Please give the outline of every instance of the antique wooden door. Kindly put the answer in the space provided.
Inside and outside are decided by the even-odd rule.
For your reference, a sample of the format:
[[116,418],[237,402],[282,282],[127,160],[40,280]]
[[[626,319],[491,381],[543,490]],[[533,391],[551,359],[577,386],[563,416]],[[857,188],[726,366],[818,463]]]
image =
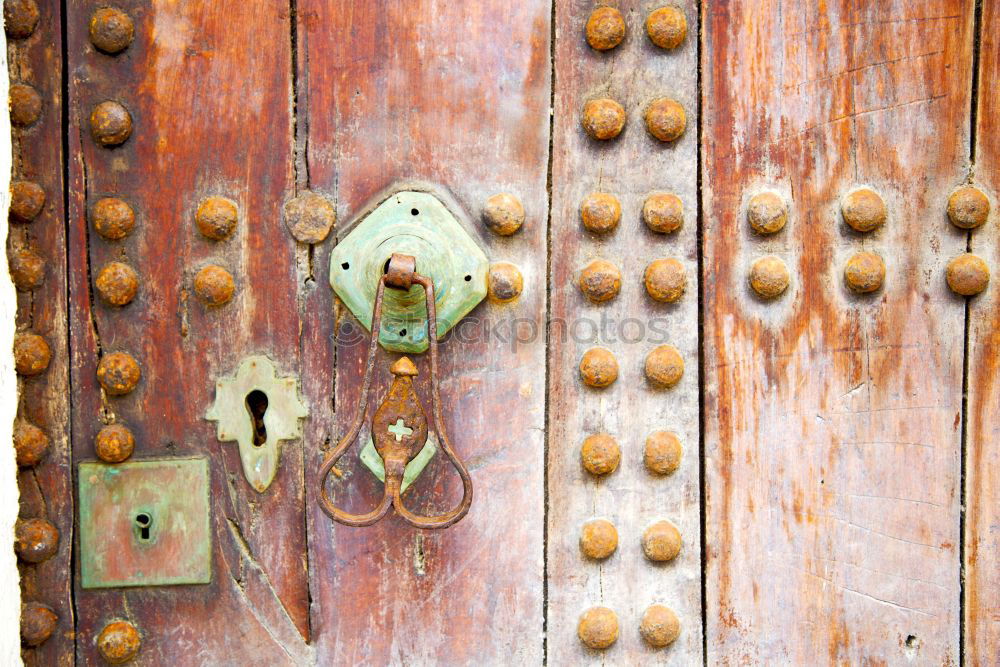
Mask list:
[[[22,658],[26,664],[554,664],[996,664],[1000,649],[1000,289],[987,278],[1000,264],[1000,142],[991,140],[1000,108],[1000,4],[991,0],[464,0],[216,0],[5,0],[14,165],[7,260],[19,295],[14,352],[20,388],[15,436],[21,503],[16,539],[22,590]],[[449,441],[474,490],[470,510],[446,529],[422,529],[414,519],[459,509],[469,490],[447,454]],[[427,349],[425,294],[406,258],[433,284],[440,344]],[[363,515],[386,494],[385,515],[360,528],[329,508]],[[379,347],[368,345],[378,284],[386,293]]]

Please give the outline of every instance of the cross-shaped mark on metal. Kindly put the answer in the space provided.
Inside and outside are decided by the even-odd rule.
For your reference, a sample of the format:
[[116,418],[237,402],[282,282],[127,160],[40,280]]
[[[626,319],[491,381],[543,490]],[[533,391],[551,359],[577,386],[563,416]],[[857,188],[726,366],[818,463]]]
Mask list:
[[413,429],[406,427],[403,418],[398,418],[395,424],[389,425],[387,429],[390,434],[394,435],[397,442],[401,441],[403,437],[413,434]]

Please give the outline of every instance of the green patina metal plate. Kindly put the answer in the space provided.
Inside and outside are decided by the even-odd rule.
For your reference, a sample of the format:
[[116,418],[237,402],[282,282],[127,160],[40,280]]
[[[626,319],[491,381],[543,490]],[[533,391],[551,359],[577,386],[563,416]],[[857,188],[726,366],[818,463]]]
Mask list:
[[[437,451],[438,447],[433,434],[429,434],[426,443],[420,451],[405,467],[400,493],[404,493],[414,481],[418,478]],[[360,452],[360,461],[383,483],[385,479],[384,462],[375,448],[373,440],[369,434],[365,447]]]
[[81,578],[83,588],[97,588],[209,583],[211,579],[211,541],[208,461],[203,458],[129,461],[121,464],[81,463],[79,467],[79,490]]
[[[478,304],[487,294],[488,261],[485,254],[454,215],[437,196],[428,192],[402,191],[390,196],[371,210],[335,248],[331,257],[330,282],[336,293],[361,323],[370,331],[373,306],[378,283],[392,254],[398,252],[415,256],[417,272],[432,278],[435,286],[435,300],[438,320],[437,333],[439,339]],[[428,349],[425,300],[423,287],[414,286],[406,292],[390,289],[385,292],[380,342],[387,350],[414,353]]]
[[[245,478],[257,492],[262,493],[269,487],[276,475],[281,453],[280,441],[301,438],[300,419],[307,417],[309,412],[298,396],[298,383],[296,377],[280,377],[274,363],[265,356],[255,355],[243,359],[233,376],[217,378],[215,401],[205,414],[206,419],[217,421],[217,438],[222,442],[237,441]],[[253,423],[247,402],[249,394],[260,391],[265,397],[266,405],[262,420],[266,437],[263,443],[256,444]]]

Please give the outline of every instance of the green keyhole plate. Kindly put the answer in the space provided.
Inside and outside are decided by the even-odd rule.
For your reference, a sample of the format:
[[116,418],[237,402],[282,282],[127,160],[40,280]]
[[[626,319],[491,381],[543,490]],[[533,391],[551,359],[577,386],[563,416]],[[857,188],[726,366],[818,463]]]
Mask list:
[[81,584],[84,589],[97,588],[209,583],[211,579],[211,538],[208,459],[203,458],[175,458],[177,459],[132,460],[116,465],[91,462],[80,463],[78,468],[80,564]]
[[[386,197],[359,220],[347,236],[340,241],[331,256],[330,281],[335,292],[364,327],[370,331],[373,306],[378,283],[392,254],[398,252],[416,257],[416,271],[433,279],[437,314],[437,334],[440,338],[476,306],[487,294],[488,258],[443,200],[432,192],[403,190]],[[387,350],[414,353],[423,352],[428,348],[426,312],[422,287],[414,286],[406,292],[386,288],[379,341]]]

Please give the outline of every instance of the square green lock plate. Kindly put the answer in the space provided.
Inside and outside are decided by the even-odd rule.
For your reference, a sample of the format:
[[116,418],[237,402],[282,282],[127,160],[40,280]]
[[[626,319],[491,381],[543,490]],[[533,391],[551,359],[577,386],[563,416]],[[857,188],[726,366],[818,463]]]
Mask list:
[[83,462],[79,466],[79,489],[81,578],[83,588],[97,588],[209,583],[211,579],[211,540],[208,461],[204,458],[181,458],[128,462],[116,465]]

